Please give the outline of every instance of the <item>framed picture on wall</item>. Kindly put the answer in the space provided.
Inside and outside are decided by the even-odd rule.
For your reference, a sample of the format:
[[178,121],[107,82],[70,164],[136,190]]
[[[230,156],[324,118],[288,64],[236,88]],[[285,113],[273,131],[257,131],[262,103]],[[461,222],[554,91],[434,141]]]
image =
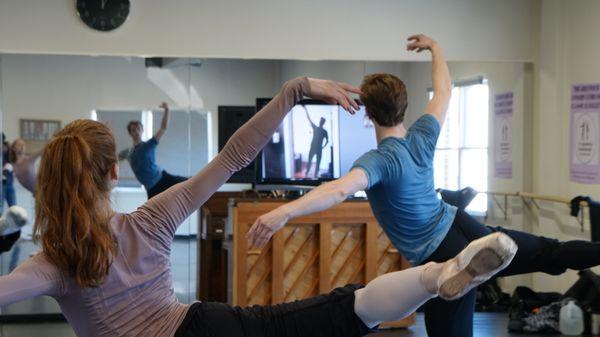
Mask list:
[[20,119],[20,138],[25,141],[27,148],[27,152],[32,153],[39,151],[45,146],[55,133],[57,133],[61,128],[61,122],[58,120],[50,120],[28,119]]

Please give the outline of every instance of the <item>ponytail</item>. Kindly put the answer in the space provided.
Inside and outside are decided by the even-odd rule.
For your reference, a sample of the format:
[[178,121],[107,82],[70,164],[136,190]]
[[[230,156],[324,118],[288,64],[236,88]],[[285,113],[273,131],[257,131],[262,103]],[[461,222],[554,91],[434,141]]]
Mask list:
[[78,120],[69,124],[52,139],[43,152],[38,178],[38,189],[36,193],[36,215],[34,229],[34,238],[42,244],[44,253],[50,261],[67,274],[81,287],[93,287],[102,284],[107,274],[116,251],[116,241],[110,229],[109,222],[113,213],[110,206],[110,189],[108,178],[110,171],[117,161],[115,141],[110,130],[103,124],[88,120]]

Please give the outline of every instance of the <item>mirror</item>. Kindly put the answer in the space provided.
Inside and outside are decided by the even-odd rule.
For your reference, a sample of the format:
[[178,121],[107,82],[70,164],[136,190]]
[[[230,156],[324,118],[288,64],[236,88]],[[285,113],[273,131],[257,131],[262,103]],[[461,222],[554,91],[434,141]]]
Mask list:
[[[100,57],[64,55],[24,55],[6,54],[0,56],[0,107],[3,114],[3,128],[9,141],[25,137],[27,152],[35,152],[56,129],[77,118],[92,118],[109,124],[116,138],[118,151],[131,149],[134,144],[126,126],[132,121],[142,122],[141,140],[148,141],[159,131],[164,111],[158,106],[163,101],[169,104],[171,112],[168,129],[156,147],[156,163],[169,174],[188,177],[202,168],[217,152],[219,143],[217,119],[218,106],[253,107],[258,97],[273,97],[286,80],[299,76],[309,76],[347,82],[358,86],[365,74],[380,72],[392,73],[402,79],[407,86],[409,102],[406,118],[407,127],[424,111],[431,85],[431,65],[425,62],[303,61],[285,60],[250,60],[178,58]],[[531,133],[530,102],[532,94],[530,65],[525,63],[493,62],[450,62],[450,68],[455,84],[452,119],[445,126],[458,125],[467,121],[470,132],[457,133],[458,128],[444,129],[437,146],[440,153],[436,159],[436,187],[459,189],[468,185],[483,191],[499,188],[506,190],[528,190],[523,186],[531,158],[522,151]],[[172,253],[173,276],[176,294],[182,302],[189,303],[197,298],[197,264],[198,214],[193,214],[178,230]],[[495,178],[493,140],[494,96],[513,92],[512,134],[514,143],[512,155],[512,179]],[[112,194],[113,208],[119,212],[131,212],[147,200],[146,192],[128,161],[124,159],[120,166],[120,181]],[[40,249],[31,241],[31,220],[11,250],[0,255],[0,273],[5,274]],[[55,302],[46,297],[2,307],[2,315],[55,314],[60,312]],[[32,194],[16,182],[15,186],[17,203],[28,211],[32,220],[34,214]],[[493,213],[494,204],[482,196],[473,203],[481,215]],[[229,188],[240,190],[250,185],[237,185]]]

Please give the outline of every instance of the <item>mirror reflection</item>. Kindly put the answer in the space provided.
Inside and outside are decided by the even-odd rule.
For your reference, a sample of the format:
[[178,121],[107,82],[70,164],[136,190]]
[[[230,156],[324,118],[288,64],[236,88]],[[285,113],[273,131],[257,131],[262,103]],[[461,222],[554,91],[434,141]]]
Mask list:
[[[209,158],[208,111],[190,96],[190,78],[196,61],[188,59],[171,59],[158,64],[143,58],[125,57],[50,56],[33,55],[2,55],[2,69],[10,69],[2,74],[2,94],[6,93],[11,98],[1,101],[5,126],[3,144],[3,208],[5,215],[13,210],[16,216],[4,217],[18,221],[7,221],[0,237],[0,273],[7,274],[23,261],[41,249],[32,239],[33,224],[35,217],[34,197],[36,175],[41,151],[50,138],[65,125],[76,119],[93,119],[107,124],[115,136],[118,149],[122,155],[119,174],[120,179],[110,195],[114,210],[118,212],[132,212],[147,200],[153,188],[162,190],[202,168]],[[196,298],[195,272],[196,264],[195,256],[198,215],[194,214],[177,230],[172,259],[176,296],[186,304]],[[41,314],[52,314],[61,312],[53,299],[37,298],[30,301],[19,302],[2,308],[2,315]]]
[[[107,124],[115,137],[119,159],[119,179],[111,193],[112,208],[118,212],[132,212],[149,199],[202,169],[226,142],[236,129],[272,98],[286,81],[297,76],[324,78],[358,85],[367,73],[391,73],[404,80],[408,91],[407,124],[412,124],[424,109],[431,92],[431,65],[424,63],[406,62],[240,60],[174,58],[104,57],[61,55],[25,55],[7,54],[0,57],[0,104],[3,114],[5,140],[3,154],[3,210],[6,215],[12,205],[19,206],[13,217],[18,220],[6,225],[0,237],[0,274],[7,274],[23,261],[40,250],[32,239],[32,226],[35,216],[34,200],[36,175],[41,151],[53,134],[75,119],[92,119]],[[375,146],[374,129],[362,108],[355,119],[336,106],[307,101],[296,107],[272,138],[257,162],[235,175],[216,197],[179,227],[171,255],[175,292],[181,302],[190,303],[197,299],[232,302],[233,257],[230,250],[232,245],[228,198],[241,198],[243,190],[254,188],[272,190],[273,186],[304,184],[309,180],[319,182],[344,175],[360,155]],[[437,144],[435,187],[456,190],[469,186],[481,191],[492,189],[499,181],[488,178],[488,129],[477,126],[488,124],[490,100],[497,92],[512,91],[518,98],[528,94],[530,89],[524,81],[531,69],[524,63],[450,62],[454,85],[449,115]],[[3,315],[32,315],[61,313],[55,301],[49,298],[38,298],[2,307]],[[469,206],[469,211],[481,215],[488,213],[489,200],[480,194]],[[528,127],[524,118],[524,102],[515,103],[515,129],[521,130]]]

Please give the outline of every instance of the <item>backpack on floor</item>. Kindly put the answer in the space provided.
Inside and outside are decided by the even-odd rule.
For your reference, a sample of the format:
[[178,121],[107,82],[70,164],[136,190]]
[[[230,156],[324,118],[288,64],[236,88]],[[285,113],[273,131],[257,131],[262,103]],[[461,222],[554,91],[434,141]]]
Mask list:
[[538,293],[526,287],[518,287],[513,294],[511,301],[511,306],[509,312],[509,331],[514,332],[557,332],[559,319],[560,308],[569,301],[575,301],[587,317],[586,319],[589,323],[589,315],[592,313],[600,313],[600,276],[589,270],[584,270],[579,272],[579,278],[567,291],[564,295],[556,293]]
[[[527,287],[521,286],[515,289],[511,298],[510,302],[508,330],[512,332],[520,332],[529,331],[533,329],[541,329],[548,328],[548,330],[536,330],[539,331],[553,332],[554,322],[550,320],[554,313],[556,319],[555,323],[558,324],[558,315],[560,308],[556,312],[555,307],[551,308],[547,308],[542,312],[541,309],[545,307],[561,300],[562,296],[560,293],[548,292],[536,292]],[[541,312],[543,314],[532,319],[531,316]]]
[[596,274],[588,268],[587,270],[583,270],[578,273],[579,278],[567,291],[564,296],[565,298],[569,297],[577,300],[583,310],[586,312],[600,313],[600,276]]
[[511,302],[511,298],[509,294],[503,292],[498,284],[497,278],[493,278],[477,287],[476,307],[476,311],[481,312],[506,312],[510,308]]
[[573,299],[569,298],[564,299],[539,308],[522,319],[523,325],[521,331],[531,333],[537,332],[546,333],[559,333],[561,307],[562,308],[570,302],[577,302]]

